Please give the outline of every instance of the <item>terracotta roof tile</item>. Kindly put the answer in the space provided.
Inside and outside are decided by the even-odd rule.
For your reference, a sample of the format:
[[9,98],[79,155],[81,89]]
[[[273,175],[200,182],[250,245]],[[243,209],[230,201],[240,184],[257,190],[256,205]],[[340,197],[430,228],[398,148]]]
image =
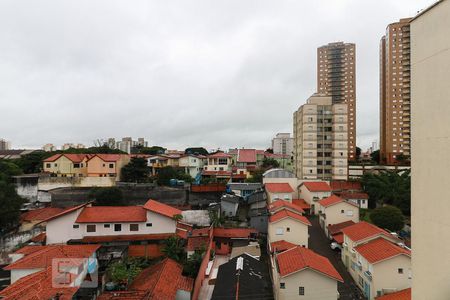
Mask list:
[[59,213],[41,221],[42,222],[47,222],[57,218],[63,215],[73,212],[86,206],[90,204],[90,202],[89,202],[76,206],[67,208],[63,211]]
[[143,207],[139,206],[94,206],[92,207],[87,207],[82,210],[75,222],[78,223],[101,223],[124,222],[147,222],[147,215],[146,211]]
[[280,241],[273,242],[270,244],[272,253],[273,252],[282,252],[294,247],[298,246],[298,245],[288,242],[284,240],[278,240]]
[[144,208],[153,212],[172,218],[176,215],[181,215],[182,211],[173,207],[151,199],[145,203]]
[[276,256],[279,272],[282,277],[287,276],[295,272],[303,270],[306,268],[310,268],[334,279],[338,281],[343,282],[342,278],[338,272],[327,258],[320,255],[307,248],[297,246],[281,253]]
[[24,269],[28,269],[45,268],[52,264],[52,259],[57,258],[87,258],[91,256],[96,251],[102,246],[100,245],[49,245],[45,246],[36,246],[41,248],[37,251],[32,252],[18,260],[12,263],[4,268],[5,270]]
[[36,236],[35,236],[32,238],[31,239],[32,242],[37,243],[45,243],[46,239],[46,234],[45,232],[41,232],[41,233]]
[[238,156],[237,160],[238,162],[249,163],[256,163],[256,150],[254,149],[238,149]]
[[411,296],[412,290],[413,289],[409,288],[407,289],[406,289],[388,294],[378,297],[374,298],[377,300],[411,300],[412,298],[412,294]]
[[347,221],[331,225],[328,225],[328,232],[332,235],[338,233],[342,231],[342,229],[355,224],[355,222],[351,220]]
[[319,181],[315,182],[303,182],[302,185],[303,185],[311,192],[331,192],[331,188],[328,184],[327,182],[322,181]]
[[61,154],[55,154],[43,160],[43,162],[53,162],[55,161],[63,155]]
[[389,233],[382,229],[372,224],[363,221],[360,222],[355,224],[344,228],[341,231],[351,239],[352,241],[357,242],[368,238],[373,237],[380,235],[384,235],[389,237],[391,236]]
[[208,155],[208,158],[231,158],[232,156],[223,152],[219,152],[212,154]]
[[267,191],[271,193],[293,193],[294,191],[291,186],[287,183],[267,183],[264,185],[266,190]]
[[34,221],[41,221],[51,217],[60,213],[65,210],[63,208],[47,207],[43,208],[41,208],[33,210],[28,211],[22,214],[20,218],[21,218],[21,221],[33,222]]
[[344,239],[344,238],[342,233],[338,233],[333,235],[332,234],[332,239],[336,241],[337,243],[342,244]]
[[282,210],[280,211],[279,211],[269,217],[269,221],[270,223],[277,222],[281,220],[286,218],[290,218],[301,222],[309,226],[311,226],[311,224],[307,218],[297,213],[292,212],[287,210]]
[[309,209],[310,209],[310,205],[303,199],[292,199],[292,202],[293,204],[298,206],[304,210]]
[[324,207],[326,207],[339,203],[343,202],[345,201],[341,198],[333,194],[332,195],[326,198],[320,200],[320,201],[317,202]]
[[304,210],[300,207],[287,201],[283,200],[280,199],[273,202],[269,205],[269,211],[274,212],[284,209],[289,209],[299,213],[302,214],[304,213]]
[[106,162],[115,162],[119,160],[124,156],[128,156],[129,155],[121,154],[96,154],[89,158],[89,160],[95,157],[96,156],[100,158],[102,160]]
[[399,255],[404,255],[411,256],[411,251],[407,250],[383,238],[377,238],[366,243],[355,247],[355,250],[369,262],[373,264]]

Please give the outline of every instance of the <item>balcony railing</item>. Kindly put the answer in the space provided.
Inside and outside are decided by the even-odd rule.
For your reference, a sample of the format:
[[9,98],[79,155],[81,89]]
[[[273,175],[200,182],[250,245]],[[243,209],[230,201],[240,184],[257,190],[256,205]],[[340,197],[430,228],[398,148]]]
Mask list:
[[372,276],[371,272],[367,271],[366,272],[365,270],[364,275],[369,281],[372,281]]

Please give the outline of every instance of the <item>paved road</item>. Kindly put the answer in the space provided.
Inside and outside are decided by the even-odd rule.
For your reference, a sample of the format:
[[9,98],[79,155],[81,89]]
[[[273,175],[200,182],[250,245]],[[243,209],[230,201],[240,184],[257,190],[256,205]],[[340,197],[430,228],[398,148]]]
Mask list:
[[309,233],[310,236],[308,245],[310,249],[323,256],[327,257],[340,274],[344,280],[344,283],[338,283],[338,290],[340,294],[340,300],[354,300],[365,299],[363,295],[359,289],[354,282],[353,279],[346,269],[340,258],[340,253],[331,249],[330,246],[330,240],[326,236],[319,224],[318,217],[312,216],[308,217],[312,225],[310,228]]

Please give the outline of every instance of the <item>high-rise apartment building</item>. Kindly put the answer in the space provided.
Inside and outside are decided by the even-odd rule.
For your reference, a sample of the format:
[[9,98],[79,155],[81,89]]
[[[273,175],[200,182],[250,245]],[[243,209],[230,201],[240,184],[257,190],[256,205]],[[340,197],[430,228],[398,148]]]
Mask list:
[[317,93],[324,94],[331,96],[333,104],[344,103],[348,104],[348,160],[356,160],[356,75],[356,55],[355,44],[351,43],[335,42],[319,47],[317,51]]
[[302,105],[294,114],[293,118],[294,132],[294,164],[296,176],[301,179],[346,180],[348,177],[348,106],[344,103],[333,103],[332,97],[322,94],[314,94],[308,99],[306,104]]
[[387,25],[386,34],[381,38],[380,45],[380,156],[383,163],[390,164],[394,164],[398,155],[409,157],[411,152],[410,125],[410,77],[410,23],[411,18],[403,18],[398,22]]
[[423,299],[444,300],[450,299],[450,237],[449,231],[450,225],[450,205],[446,196],[449,184],[448,173],[450,169],[450,160],[447,155],[450,147],[450,83],[450,0],[437,1],[437,2],[410,21],[411,37],[411,74],[412,136],[412,179],[411,183],[412,221],[412,299],[417,300]]
[[10,148],[10,142],[9,142],[4,139],[0,139],[0,150],[9,150]]
[[293,154],[294,140],[291,136],[291,134],[289,133],[278,133],[272,140],[272,145],[273,153],[276,154],[291,155]]

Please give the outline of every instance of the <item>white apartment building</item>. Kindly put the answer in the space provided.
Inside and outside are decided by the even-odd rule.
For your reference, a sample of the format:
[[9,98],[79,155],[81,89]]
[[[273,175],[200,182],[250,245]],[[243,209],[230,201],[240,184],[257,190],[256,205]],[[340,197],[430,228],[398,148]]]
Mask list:
[[294,138],[292,138],[290,133],[278,133],[272,140],[272,145],[273,153],[276,154],[291,155],[293,154],[294,146]]
[[322,94],[313,94],[294,114],[293,118],[294,132],[294,167],[297,178],[304,179],[343,180],[347,180],[348,176],[348,127],[347,104],[343,103],[337,103],[333,104],[331,96],[326,96]]

